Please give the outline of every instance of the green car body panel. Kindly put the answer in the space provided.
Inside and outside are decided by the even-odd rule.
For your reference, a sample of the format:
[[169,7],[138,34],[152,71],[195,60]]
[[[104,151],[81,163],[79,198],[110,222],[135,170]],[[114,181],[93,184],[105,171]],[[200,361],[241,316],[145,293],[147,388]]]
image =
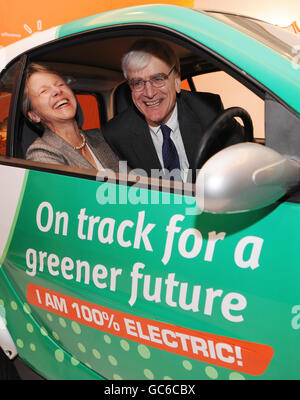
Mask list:
[[[102,182],[80,181],[80,191],[84,196],[78,196],[79,179],[29,170],[26,178],[2,263],[1,274],[1,303],[5,310],[8,327],[17,345],[21,357],[47,378],[82,379],[101,377],[112,379],[209,379],[258,379],[297,378],[299,312],[298,287],[297,220],[293,217],[299,206],[295,204],[283,204],[241,214],[223,215],[197,214],[194,198],[157,192],[151,204],[147,204],[152,192],[148,190]],[[41,178],[45,183],[43,192],[39,191]],[[119,198],[119,206],[114,205],[115,198]]]

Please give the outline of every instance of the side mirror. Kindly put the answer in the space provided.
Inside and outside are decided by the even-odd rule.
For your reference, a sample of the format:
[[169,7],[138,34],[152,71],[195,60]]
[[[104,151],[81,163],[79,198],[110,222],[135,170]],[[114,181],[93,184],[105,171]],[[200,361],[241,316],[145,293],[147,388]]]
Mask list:
[[220,151],[213,156],[204,164],[197,177],[196,182],[196,199],[198,207],[206,212],[215,213],[232,213],[252,210],[264,207],[274,202],[286,194],[289,189],[300,182],[300,163],[287,158],[270,148],[254,143],[246,142],[231,146]]

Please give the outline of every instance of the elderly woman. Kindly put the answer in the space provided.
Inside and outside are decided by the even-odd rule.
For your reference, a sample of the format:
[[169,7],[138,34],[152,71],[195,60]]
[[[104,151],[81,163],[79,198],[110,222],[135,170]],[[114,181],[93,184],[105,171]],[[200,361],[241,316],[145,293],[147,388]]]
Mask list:
[[34,161],[87,168],[93,168],[98,170],[108,168],[117,171],[118,167],[118,159],[98,130],[85,132],[80,129],[75,118],[77,106],[77,102],[73,92],[59,74],[41,65],[32,63],[28,67],[26,73],[26,77],[23,102],[23,112],[33,123],[42,124],[44,128],[44,132],[41,138],[36,139],[32,145],[28,148],[26,155],[26,159]]

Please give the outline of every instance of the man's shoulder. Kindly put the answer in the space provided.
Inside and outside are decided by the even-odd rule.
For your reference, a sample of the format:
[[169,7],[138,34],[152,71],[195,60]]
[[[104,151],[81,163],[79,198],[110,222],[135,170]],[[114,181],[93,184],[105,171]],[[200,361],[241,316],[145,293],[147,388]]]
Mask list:
[[183,90],[180,93],[179,97],[179,101],[185,103],[186,103],[191,106],[197,106],[200,104],[204,104],[216,109],[221,108],[222,104],[220,96],[217,94],[212,93],[208,92],[195,92]]
[[108,121],[107,122],[104,126],[105,127],[115,126],[119,124],[124,122],[124,120],[127,120],[128,122],[128,118],[136,117],[138,116],[136,111],[134,107],[133,106],[129,106],[127,109],[118,114]]
[[133,106],[129,106],[126,110],[115,116],[104,124],[101,129],[104,137],[118,136],[121,130],[124,136],[125,132],[130,130],[130,127],[139,126],[141,126],[141,122],[143,124],[144,120]]

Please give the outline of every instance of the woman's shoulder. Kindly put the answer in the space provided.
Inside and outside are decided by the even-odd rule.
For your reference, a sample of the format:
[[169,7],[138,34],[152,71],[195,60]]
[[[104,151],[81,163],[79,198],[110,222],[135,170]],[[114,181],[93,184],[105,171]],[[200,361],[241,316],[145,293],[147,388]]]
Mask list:
[[35,139],[33,143],[28,147],[27,152],[28,153],[29,153],[34,150],[35,151],[39,149],[42,149],[51,147],[42,137],[38,137],[40,138]]
[[43,134],[43,136],[38,138],[31,144],[27,150],[26,155],[27,160],[43,162],[53,162],[61,164],[65,164],[65,161],[62,156],[61,152],[57,151],[57,148],[47,139],[47,135],[46,138]]
[[84,131],[88,144],[90,145],[93,151],[105,168],[109,168],[114,170],[118,170],[118,165],[119,159],[105,139],[101,130],[97,129],[91,129],[93,130]]
[[88,144],[94,146],[92,147],[96,147],[101,146],[103,150],[104,148],[109,148],[110,150],[110,147],[103,135],[102,131],[99,129],[89,129],[91,130],[83,131],[84,135],[85,134]]

